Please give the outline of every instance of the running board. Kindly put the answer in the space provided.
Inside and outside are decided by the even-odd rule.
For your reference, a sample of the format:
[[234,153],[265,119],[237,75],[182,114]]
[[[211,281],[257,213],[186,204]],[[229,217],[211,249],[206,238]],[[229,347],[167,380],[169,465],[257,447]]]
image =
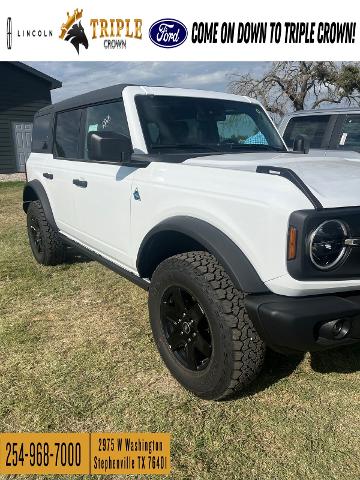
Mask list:
[[259,165],[256,169],[256,173],[261,173],[280,176],[287,179],[297,187],[308,199],[312,204],[316,210],[320,210],[324,208],[321,203],[311,191],[299,176],[292,170],[288,168],[281,167],[267,166]]
[[101,256],[101,255],[82,245],[62,234],[59,234],[63,242],[69,246],[77,249],[84,255],[96,261],[140,287],[147,291],[149,289],[150,283],[149,281],[142,278],[120,266],[105,258]]

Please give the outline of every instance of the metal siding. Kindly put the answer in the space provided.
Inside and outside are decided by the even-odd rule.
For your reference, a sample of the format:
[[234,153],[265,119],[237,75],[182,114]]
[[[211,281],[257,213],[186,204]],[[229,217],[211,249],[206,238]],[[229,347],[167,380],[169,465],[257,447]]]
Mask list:
[[12,129],[12,122],[17,122],[32,123],[34,115],[37,111],[51,103],[50,89],[51,85],[47,82],[38,77],[7,62],[0,62],[0,173],[10,173],[16,171],[16,160],[14,140]]

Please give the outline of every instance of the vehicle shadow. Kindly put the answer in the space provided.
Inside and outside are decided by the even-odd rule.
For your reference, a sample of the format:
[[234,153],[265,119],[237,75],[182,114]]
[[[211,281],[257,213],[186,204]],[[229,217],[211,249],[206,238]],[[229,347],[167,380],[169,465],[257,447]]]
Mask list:
[[71,247],[67,247],[66,246],[64,263],[69,265],[77,263],[86,263],[94,261],[81,253],[75,248]]
[[[246,389],[229,399],[229,401],[251,396],[257,394],[292,374],[303,360],[305,355],[303,352],[296,355],[284,355],[268,349],[265,360],[264,367],[257,380]],[[360,343],[354,345],[318,352],[312,352],[310,355],[310,363],[311,367],[315,372],[327,374],[328,373],[342,373],[346,374],[360,371]]]
[[264,366],[258,378],[249,387],[242,391],[231,399],[234,400],[254,395],[264,390],[273,385],[282,379],[292,374],[303,360],[305,355],[304,353],[288,355],[284,355],[269,349],[267,349]]
[[345,346],[341,348],[320,352],[313,352],[311,355],[311,366],[314,371],[321,373],[329,373],[333,372],[338,373],[352,373],[360,371],[360,344],[356,344],[349,346]]

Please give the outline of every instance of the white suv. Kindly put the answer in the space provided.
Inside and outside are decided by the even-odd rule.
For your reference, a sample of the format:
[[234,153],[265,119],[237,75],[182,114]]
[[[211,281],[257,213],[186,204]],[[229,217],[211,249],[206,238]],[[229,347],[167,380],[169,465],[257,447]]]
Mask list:
[[360,338],[360,167],[358,162],[314,159],[299,152],[290,152],[262,106],[254,100],[229,94],[172,88],[118,85],[82,95],[42,109],[35,117],[32,152],[27,164],[28,181],[24,190],[23,204],[27,217],[30,245],[37,261],[45,266],[63,262],[66,245],[73,246],[149,291],[149,312],[155,342],[166,365],[181,384],[202,398],[219,399],[232,395],[250,383],[261,369],[266,345],[281,352],[316,350],[357,342]]
[[307,111],[299,111],[290,113],[283,118],[279,126],[279,131],[288,147],[292,148],[296,137],[300,135],[304,136],[307,140],[311,155],[316,156],[335,157],[360,159],[360,112],[359,108],[337,108],[333,109],[318,109]]

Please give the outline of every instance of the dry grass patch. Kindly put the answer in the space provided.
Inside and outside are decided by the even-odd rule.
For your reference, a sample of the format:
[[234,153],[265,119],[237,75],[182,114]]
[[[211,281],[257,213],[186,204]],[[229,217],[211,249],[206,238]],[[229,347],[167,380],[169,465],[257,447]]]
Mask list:
[[185,392],[167,372],[154,346],[148,319],[146,293],[95,262],[68,263],[57,267],[40,267],[32,258],[27,240],[24,215],[21,209],[22,183],[0,183],[0,430],[5,431],[170,431],[172,435],[172,479],[228,479],[266,480],[331,479],[348,480],[360,478],[359,432],[360,428],[360,350],[359,346],[326,353],[287,358],[270,351],[264,371],[256,384],[239,399],[220,403],[202,401]]

